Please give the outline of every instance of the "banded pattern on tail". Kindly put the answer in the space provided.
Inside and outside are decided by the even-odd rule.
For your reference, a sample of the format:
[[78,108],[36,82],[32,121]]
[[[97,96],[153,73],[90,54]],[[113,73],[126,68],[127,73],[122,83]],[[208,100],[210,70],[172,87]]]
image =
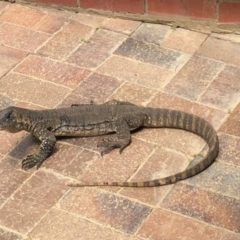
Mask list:
[[219,148],[219,144],[217,134],[214,128],[207,121],[202,118],[195,115],[184,112],[174,110],[164,109],[160,109],[146,108],[140,112],[147,116],[145,119],[144,126],[147,127],[152,127],[156,128],[161,127],[174,128],[186,130],[194,133],[200,136],[208,143],[209,149],[208,153],[202,161],[188,169],[173,175],[159,179],[152,180],[148,181],[138,182],[79,182],[71,182],[66,185],[73,187],[94,186],[108,186],[131,187],[153,187],[176,183],[176,182],[192,177],[197,174],[201,172],[207,168],[213,163],[216,158],[218,154]]

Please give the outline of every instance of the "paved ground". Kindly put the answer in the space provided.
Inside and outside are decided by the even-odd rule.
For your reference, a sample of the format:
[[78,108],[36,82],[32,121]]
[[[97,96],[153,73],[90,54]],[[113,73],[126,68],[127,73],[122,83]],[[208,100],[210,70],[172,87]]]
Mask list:
[[36,8],[0,2],[0,109],[13,105],[38,109],[69,106],[73,103],[88,103],[92,100],[96,103],[101,103],[113,98],[130,101],[143,106],[164,107],[182,110],[199,115],[210,121],[218,131],[220,140],[220,154],[215,163],[207,170],[193,178],[170,186],[144,189],[104,188],[85,188],[71,189],[64,184],[72,178],[83,180],[144,180],[162,177],[185,169],[189,163],[204,148],[204,142],[199,137],[184,131],[164,129],[147,129],[134,134],[132,143],[120,156],[117,150],[101,158],[95,143],[101,138],[63,139],[57,143],[55,154],[47,160],[38,171],[34,169],[27,171],[21,170],[21,159],[29,153],[37,150],[38,143],[26,133],[9,134],[5,132],[0,132],[0,239],[5,240],[100,239],[130,239],[134,240],[147,239],[210,239],[226,240],[240,239],[240,69],[240,35],[221,35],[197,32],[181,29],[172,29],[166,26],[66,12]]

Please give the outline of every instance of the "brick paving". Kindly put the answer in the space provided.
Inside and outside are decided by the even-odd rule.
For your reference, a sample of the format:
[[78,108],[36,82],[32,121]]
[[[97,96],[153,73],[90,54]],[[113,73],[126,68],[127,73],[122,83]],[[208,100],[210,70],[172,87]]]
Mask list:
[[181,130],[161,129],[144,129],[133,134],[132,144],[120,155],[117,150],[101,158],[96,144],[100,137],[86,138],[63,138],[58,141],[53,155],[45,161],[39,170],[32,169],[27,171],[21,170],[21,158],[37,150],[38,142],[25,132],[13,134],[0,131],[0,240],[105,239],[157,240],[162,239],[207,239],[211,240],[240,239],[240,73],[240,36],[232,34],[226,35],[194,31],[166,26],[90,15],[0,2],[0,109],[13,105],[34,109],[53,108],[69,106],[73,103],[88,103],[92,100],[96,103],[102,103],[112,98],[128,101],[145,106],[179,109],[202,116],[213,124],[218,131],[220,142],[220,152],[216,162],[203,173],[174,185],[145,189],[107,188],[70,188],[65,185],[70,179],[107,181],[140,180],[155,179],[184,170],[192,159],[196,158],[205,146],[204,141],[195,135]]

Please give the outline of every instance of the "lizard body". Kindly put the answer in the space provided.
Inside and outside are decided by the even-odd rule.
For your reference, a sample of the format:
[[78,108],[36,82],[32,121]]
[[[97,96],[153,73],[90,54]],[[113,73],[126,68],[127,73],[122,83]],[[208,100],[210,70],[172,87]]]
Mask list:
[[69,108],[65,108],[44,110],[32,110],[15,107],[9,107],[0,111],[0,130],[5,130],[11,132],[16,132],[24,130],[32,133],[35,137],[41,141],[39,152],[35,155],[28,155],[22,162],[22,168],[26,170],[35,166],[38,169],[45,159],[51,155],[56,142],[56,137],[61,136],[94,136],[103,135],[115,132],[115,136],[107,137],[98,143],[98,147],[102,147],[105,149],[100,153],[103,155],[115,148],[119,148],[120,152],[131,143],[131,136],[130,131],[140,127],[163,128],[174,128],[186,130],[195,133],[204,139],[209,144],[209,151],[203,160],[195,165],[179,173],[160,179],[141,182],[100,182],[82,183],[74,182],[69,184],[69,186],[113,186],[136,187],[150,187],[171,184],[176,182],[193,176],[201,172],[210,166],[216,158],[219,150],[219,146],[217,134],[212,125],[202,118],[195,115],[180,111],[167,109],[143,107],[126,102],[121,102],[116,100],[112,100],[103,104],[96,105],[90,104],[76,104]]

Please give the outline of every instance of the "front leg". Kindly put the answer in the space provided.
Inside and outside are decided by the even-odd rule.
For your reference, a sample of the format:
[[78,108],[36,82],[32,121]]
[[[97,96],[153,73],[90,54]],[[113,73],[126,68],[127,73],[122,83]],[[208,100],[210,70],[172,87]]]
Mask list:
[[29,169],[35,166],[37,167],[37,170],[39,168],[44,161],[45,160],[50,156],[56,143],[56,139],[53,133],[42,127],[43,126],[38,125],[33,131],[33,135],[42,142],[41,143],[39,150],[39,152],[35,155],[28,155],[22,162],[22,168],[25,170]]

